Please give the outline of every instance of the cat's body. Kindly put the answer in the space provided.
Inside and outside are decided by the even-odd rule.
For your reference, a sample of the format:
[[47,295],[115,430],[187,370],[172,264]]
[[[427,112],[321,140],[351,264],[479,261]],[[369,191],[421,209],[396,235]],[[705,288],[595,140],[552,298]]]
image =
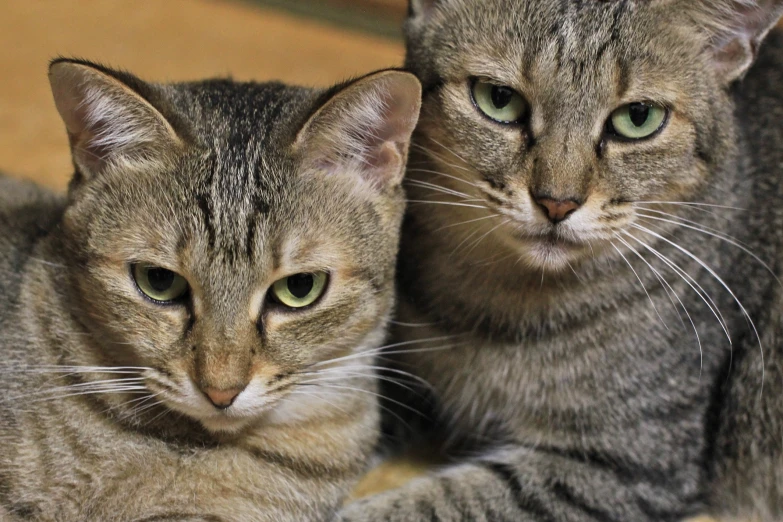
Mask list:
[[[471,457],[441,471],[346,510],[346,520],[629,521],[676,521],[701,513],[778,520],[783,516],[783,286],[783,186],[783,34],[773,34],[761,45],[759,60],[743,81],[733,84],[749,60],[734,47],[712,60],[698,22],[711,22],[718,43],[733,26],[759,14],[750,53],[782,10],[780,2],[578,2],[539,0],[414,0],[408,27],[408,63],[425,84],[425,105],[409,169],[411,206],[405,223],[400,264],[399,342],[418,341],[411,353],[394,355],[397,367],[430,381],[439,440],[468,450]],[[621,104],[645,100],[661,103],[672,111],[651,138],[634,143],[605,136],[604,123]],[[527,114],[512,126],[482,116],[480,92],[471,89],[484,80],[519,91],[528,104]],[[719,25],[712,5],[725,9],[730,21]],[[734,298],[709,269],[725,282],[752,319],[752,327]],[[507,102],[509,94],[494,90],[493,101]]]
[[[393,299],[394,262],[404,202],[399,184],[409,136],[418,115],[418,82],[409,74],[394,72],[380,73],[328,91],[220,80],[171,85],[147,85],[131,76],[83,62],[56,61],[51,72],[56,104],[67,125],[77,170],[67,198],[0,176],[0,391],[0,520],[83,521],[179,520],[226,521],[296,521],[329,519],[363,470],[376,439],[378,418],[373,373],[374,348],[381,344]],[[329,274],[326,289],[303,305],[321,274]],[[347,143],[353,146],[351,161],[372,156],[365,166],[344,162]],[[179,280],[187,280],[187,290],[165,299]],[[363,139],[368,129],[374,131],[372,143]],[[375,154],[390,146],[397,153]]]

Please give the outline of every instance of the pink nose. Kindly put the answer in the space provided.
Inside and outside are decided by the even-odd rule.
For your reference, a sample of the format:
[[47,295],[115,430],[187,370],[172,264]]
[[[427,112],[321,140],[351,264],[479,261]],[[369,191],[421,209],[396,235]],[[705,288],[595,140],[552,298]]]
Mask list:
[[582,205],[572,200],[556,200],[548,198],[536,198],[536,202],[542,209],[552,223],[558,223],[566,219]]
[[228,408],[242,391],[242,389],[238,388],[223,390],[219,390],[212,388],[205,388],[203,391],[212,404],[219,409],[224,409]]

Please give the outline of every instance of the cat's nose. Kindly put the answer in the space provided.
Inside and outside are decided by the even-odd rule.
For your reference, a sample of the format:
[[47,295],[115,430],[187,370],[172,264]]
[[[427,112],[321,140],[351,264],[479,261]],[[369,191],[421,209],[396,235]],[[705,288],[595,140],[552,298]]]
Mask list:
[[558,200],[548,197],[534,196],[534,198],[537,204],[552,223],[556,224],[566,219],[578,209],[581,205],[581,203],[573,199]]
[[237,397],[243,390],[242,388],[235,388],[223,390],[219,390],[214,388],[205,388],[203,392],[214,406],[219,409],[225,409],[231,406]]

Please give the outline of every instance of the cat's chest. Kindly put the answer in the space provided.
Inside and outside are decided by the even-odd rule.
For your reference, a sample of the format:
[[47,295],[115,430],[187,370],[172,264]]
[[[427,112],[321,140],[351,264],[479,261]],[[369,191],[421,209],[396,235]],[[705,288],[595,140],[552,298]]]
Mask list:
[[663,314],[667,324],[658,319],[646,321],[622,308],[601,316],[602,320],[579,323],[547,331],[542,329],[516,342],[493,342],[484,336],[463,334],[449,337],[449,331],[430,329],[414,334],[419,338],[448,339],[430,343],[431,351],[423,350],[401,355],[403,368],[415,368],[418,375],[429,382],[445,417],[466,432],[494,430],[499,425],[515,437],[534,441],[540,437],[575,436],[591,426],[618,429],[627,419],[627,411],[654,402],[656,394],[676,396],[681,388],[696,389],[707,384],[720,350],[707,354],[707,366],[694,335],[672,315]]

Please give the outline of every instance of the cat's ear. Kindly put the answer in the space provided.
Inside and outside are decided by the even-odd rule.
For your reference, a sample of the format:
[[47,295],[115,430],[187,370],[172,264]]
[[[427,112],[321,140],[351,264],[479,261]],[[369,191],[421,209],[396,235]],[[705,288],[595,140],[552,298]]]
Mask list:
[[138,92],[141,81],[125,73],[117,73],[91,63],[64,59],[57,59],[50,64],[49,78],[56,107],[65,124],[70,141],[73,159],[79,177],[88,179],[99,174],[112,164],[132,169],[153,163],[163,163],[172,150],[181,148],[181,141],[170,124],[157,109]]
[[783,0],[700,0],[689,7],[696,10],[697,22],[710,33],[710,45],[717,74],[728,84],[742,77],[755,60],[759,48],[764,38],[783,15]]
[[409,0],[408,15],[409,18],[418,18],[423,16],[425,17],[429,15],[435,7],[439,0]]
[[295,148],[301,152],[306,168],[331,173],[345,173],[359,176],[373,187],[380,188],[399,184],[403,178],[411,136],[418,121],[421,104],[421,85],[414,75],[406,72],[391,70],[371,74],[344,87],[326,101],[305,124],[296,137]]

